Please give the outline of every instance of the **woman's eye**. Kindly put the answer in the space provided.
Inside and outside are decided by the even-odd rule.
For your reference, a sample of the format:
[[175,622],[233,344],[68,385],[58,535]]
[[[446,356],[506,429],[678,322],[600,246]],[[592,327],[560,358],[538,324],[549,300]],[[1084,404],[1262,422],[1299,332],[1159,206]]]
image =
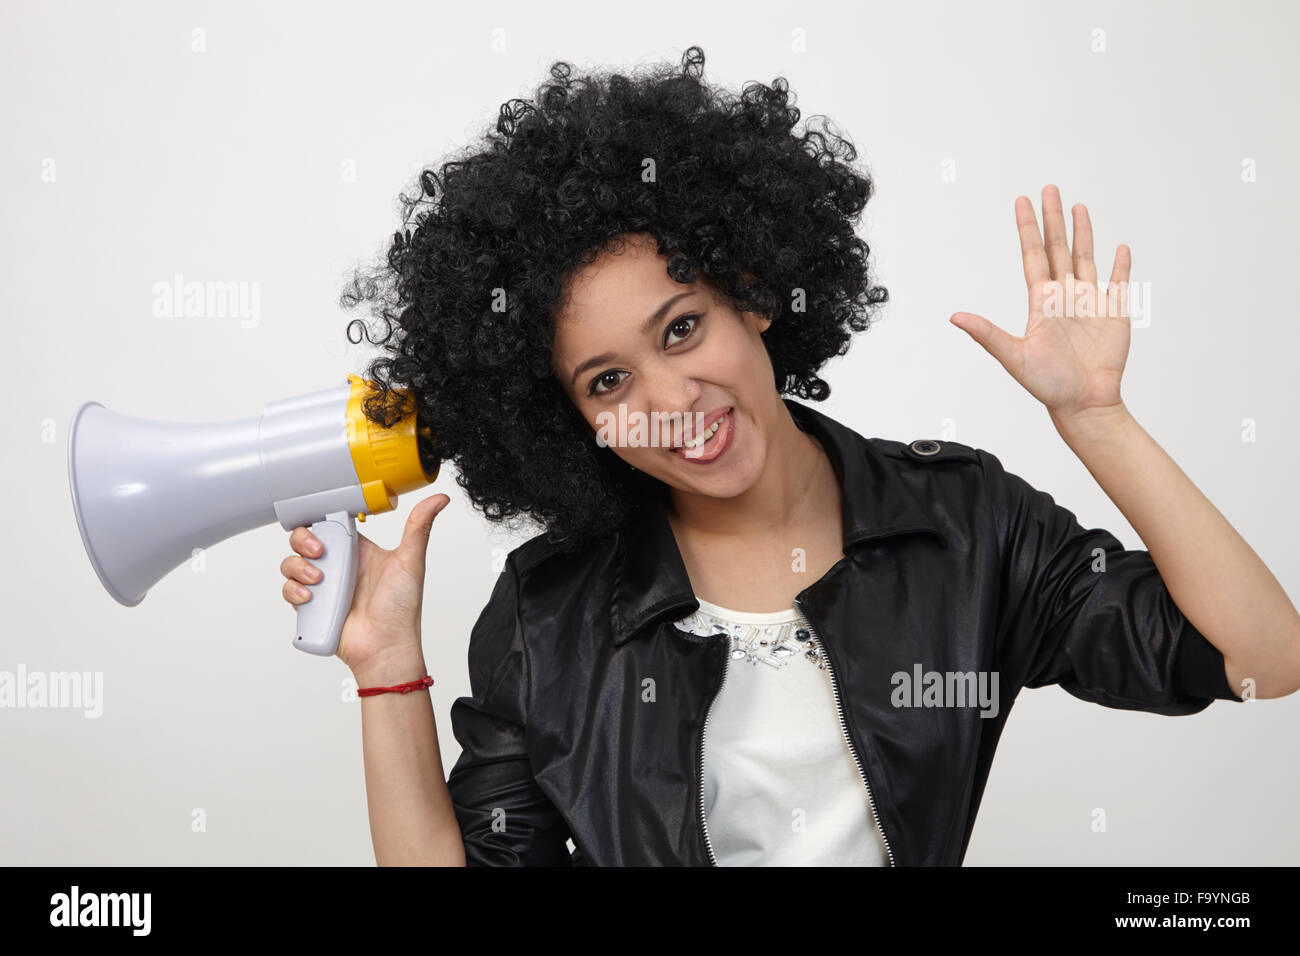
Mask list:
[[[681,317],[669,326],[668,331],[671,334],[673,330],[684,324],[689,324],[688,329],[678,341],[682,341],[691,336],[694,332],[695,326],[702,316],[699,314],[689,314]],[[666,341],[666,344],[675,344]]]
[[[619,375],[624,373],[617,370],[612,370],[601,374],[592,380],[588,393],[589,396],[599,395],[611,391],[621,383],[621,379],[616,379],[610,382],[610,377]],[[602,383],[608,383],[610,387],[603,389],[597,387]]]

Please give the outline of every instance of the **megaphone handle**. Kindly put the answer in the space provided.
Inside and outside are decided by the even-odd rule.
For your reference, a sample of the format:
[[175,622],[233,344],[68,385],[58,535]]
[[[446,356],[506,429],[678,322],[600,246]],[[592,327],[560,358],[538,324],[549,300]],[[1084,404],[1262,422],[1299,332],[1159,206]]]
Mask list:
[[293,645],[304,652],[322,656],[334,655],[337,651],[342,629],[352,605],[357,575],[359,544],[354,517],[348,511],[327,514],[325,519],[311,524],[311,532],[323,545],[323,554],[311,563],[321,571],[321,580],[307,586],[312,595],[310,600],[297,606],[297,632]]

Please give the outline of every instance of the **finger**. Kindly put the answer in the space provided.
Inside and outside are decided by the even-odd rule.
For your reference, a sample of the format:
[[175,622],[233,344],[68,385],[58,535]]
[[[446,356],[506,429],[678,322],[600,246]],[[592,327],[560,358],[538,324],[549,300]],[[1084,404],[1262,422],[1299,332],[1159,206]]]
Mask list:
[[290,535],[290,544],[294,551],[306,557],[320,557],[322,553],[322,546],[320,542],[310,531],[306,526],[301,526],[294,529]]
[[408,518],[398,550],[421,566],[426,554],[432,523],[441,510],[449,503],[450,499],[446,494],[437,494],[423,500],[416,505]]
[[1093,256],[1093,233],[1089,213],[1083,204],[1076,204],[1073,208],[1073,237],[1074,241],[1073,258],[1074,274],[1079,281],[1096,284],[1097,272]]
[[311,599],[311,592],[305,587],[293,581],[286,581],[282,589],[282,593],[285,600],[289,603],[295,606],[305,603]]
[[1107,290],[1107,305],[1111,316],[1128,317],[1127,304],[1128,285],[1131,266],[1131,251],[1126,245],[1122,244],[1117,248],[1113,267]]
[[1020,196],[1016,198],[1015,209],[1025,275],[1027,286],[1031,294],[1051,277],[1047,256],[1039,233],[1032,203],[1027,197]]
[[283,576],[292,580],[305,584],[316,584],[321,580],[322,572],[304,558],[295,555],[287,557],[281,563],[280,570]]
[[950,318],[950,322],[967,333],[997,360],[1011,374],[1019,380],[1020,365],[1019,340],[983,317],[972,313],[957,312]]
[[1063,283],[1066,276],[1072,274],[1072,265],[1061,199],[1057,186],[1049,185],[1042,190],[1042,202],[1046,250],[1052,278]]

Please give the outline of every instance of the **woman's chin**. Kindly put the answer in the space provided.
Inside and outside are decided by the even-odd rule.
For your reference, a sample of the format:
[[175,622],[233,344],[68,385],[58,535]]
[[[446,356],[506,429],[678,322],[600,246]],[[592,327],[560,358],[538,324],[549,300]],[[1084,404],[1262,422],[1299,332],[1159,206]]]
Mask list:
[[742,494],[753,486],[761,474],[761,468],[744,456],[738,456],[726,466],[711,471],[702,466],[696,474],[679,468],[666,475],[661,479],[680,491],[718,498],[730,498]]
[[762,474],[763,462],[755,458],[759,443],[754,440],[753,430],[734,420],[728,422],[716,437],[724,443],[717,448],[706,443],[702,454],[660,448],[660,460],[655,461],[653,471],[643,465],[639,466],[667,485],[681,492],[719,498],[734,497],[750,489]]

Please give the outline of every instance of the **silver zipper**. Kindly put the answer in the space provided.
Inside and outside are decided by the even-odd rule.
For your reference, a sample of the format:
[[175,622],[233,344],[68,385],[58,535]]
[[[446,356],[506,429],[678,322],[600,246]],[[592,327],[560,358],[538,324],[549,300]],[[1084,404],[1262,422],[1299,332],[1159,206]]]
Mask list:
[[858,754],[848,730],[828,645],[819,638],[810,618],[796,597],[794,604],[807,623],[810,631],[821,647],[825,655],[837,711],[844,737],[859,771],[867,793],[872,816],[880,833],[887,852],[890,866],[896,866],[889,842],[877,813],[869,782]]
[[711,865],[716,867],[717,863],[708,833],[704,805],[704,747],[708,721],[714,701],[720,693],[727,677],[732,641],[730,635],[723,634],[726,644],[723,672],[718,689],[710,700],[702,727],[699,748],[699,784],[698,788],[699,802],[699,818],[701,830]]

